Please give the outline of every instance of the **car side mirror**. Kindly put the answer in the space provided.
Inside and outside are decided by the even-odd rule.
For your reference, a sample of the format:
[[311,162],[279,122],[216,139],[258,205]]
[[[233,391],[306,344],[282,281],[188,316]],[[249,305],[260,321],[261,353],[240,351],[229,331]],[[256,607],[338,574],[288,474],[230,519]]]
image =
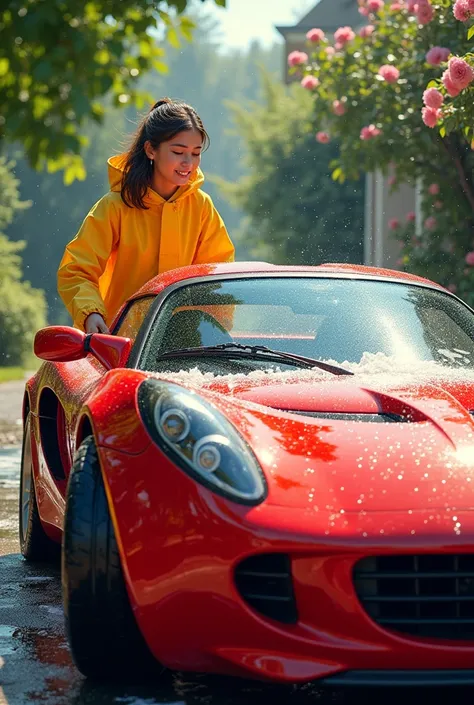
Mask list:
[[85,358],[88,354],[92,355],[108,369],[122,367],[126,364],[132,345],[131,339],[102,333],[87,334],[75,328],[68,326],[50,326],[39,330],[36,334],[34,342],[34,352],[36,356],[43,360],[59,362],[69,362]]

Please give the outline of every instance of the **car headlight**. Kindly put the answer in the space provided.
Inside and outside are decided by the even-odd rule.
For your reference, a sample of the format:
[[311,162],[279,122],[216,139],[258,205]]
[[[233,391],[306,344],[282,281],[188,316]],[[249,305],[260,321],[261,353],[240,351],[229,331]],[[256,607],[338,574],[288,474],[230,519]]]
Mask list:
[[219,494],[239,503],[256,506],[266,498],[267,488],[263,472],[247,444],[234,427],[219,411],[196,393],[174,384],[149,378],[141,384],[138,391],[138,403],[140,414],[149,433],[160,449],[169,455],[177,465],[199,482]]

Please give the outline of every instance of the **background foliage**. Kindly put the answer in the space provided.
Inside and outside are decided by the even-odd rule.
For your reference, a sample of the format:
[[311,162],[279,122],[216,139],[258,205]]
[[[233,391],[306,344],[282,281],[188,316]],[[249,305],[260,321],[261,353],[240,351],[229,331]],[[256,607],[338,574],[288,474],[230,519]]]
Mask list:
[[[361,262],[363,258],[363,233],[364,227],[363,182],[349,183],[339,188],[332,182],[327,166],[327,149],[316,143],[311,127],[313,101],[295,85],[289,91],[279,82],[266,77],[263,102],[254,103],[248,108],[235,103],[231,106],[239,133],[244,137],[247,147],[246,165],[248,173],[235,184],[228,183],[222,186],[229,197],[248,215],[242,224],[241,237],[252,256],[286,264],[317,264],[323,261]],[[331,146],[330,150],[335,156],[336,148]]]
[[28,282],[22,281],[22,266],[20,253],[24,247],[24,242],[11,243],[4,234],[4,230],[12,221],[16,212],[25,209],[30,204],[19,201],[18,182],[14,177],[11,170],[13,165],[8,163],[4,158],[0,158],[0,322],[0,365],[14,366],[26,364],[31,353],[32,343],[35,331],[46,324],[46,304],[43,293],[32,288]]

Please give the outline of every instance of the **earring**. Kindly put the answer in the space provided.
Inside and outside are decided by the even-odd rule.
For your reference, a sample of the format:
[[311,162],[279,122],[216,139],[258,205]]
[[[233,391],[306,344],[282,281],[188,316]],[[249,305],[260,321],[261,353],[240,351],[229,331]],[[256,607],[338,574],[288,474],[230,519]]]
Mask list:
[[150,164],[152,168],[154,163],[153,160],[153,159],[150,159]]

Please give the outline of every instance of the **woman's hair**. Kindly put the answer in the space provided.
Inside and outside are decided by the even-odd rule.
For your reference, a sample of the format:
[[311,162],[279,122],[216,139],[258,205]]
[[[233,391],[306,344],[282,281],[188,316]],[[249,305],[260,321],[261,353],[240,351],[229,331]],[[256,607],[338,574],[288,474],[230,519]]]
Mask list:
[[144,143],[148,140],[153,148],[157,148],[159,144],[168,141],[181,132],[195,129],[202,135],[204,149],[208,147],[210,140],[201,120],[195,110],[190,106],[180,101],[163,98],[153,105],[150,111],[142,120],[134,137],[132,144],[127,153],[121,187],[121,198],[127,206],[145,209],[144,199],[152,179],[153,167],[145,152]]

